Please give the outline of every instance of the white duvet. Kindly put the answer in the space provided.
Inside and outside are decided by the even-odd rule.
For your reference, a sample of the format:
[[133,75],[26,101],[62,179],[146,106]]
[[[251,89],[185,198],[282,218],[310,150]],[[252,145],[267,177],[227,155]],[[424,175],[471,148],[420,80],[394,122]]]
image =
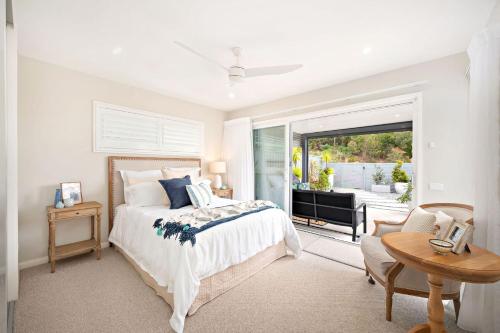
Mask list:
[[[152,276],[160,286],[165,286],[174,296],[175,304],[170,322],[173,329],[177,332],[183,331],[185,317],[199,290],[200,280],[224,270],[230,266],[243,262],[263,250],[284,240],[288,248],[293,252],[296,257],[300,255],[302,248],[298,235],[289,217],[281,209],[269,209],[242,217],[232,221],[215,226],[196,235],[196,243],[193,247],[189,241],[181,246],[176,238],[164,239],[156,234],[152,226],[156,218],[165,218],[177,214],[183,214],[193,210],[192,205],[180,209],[172,210],[165,206],[143,207],[133,207],[122,205],[117,208],[113,228],[109,237],[109,241],[115,244],[125,251],[141,268]],[[236,201],[216,197],[213,206],[226,206]]]

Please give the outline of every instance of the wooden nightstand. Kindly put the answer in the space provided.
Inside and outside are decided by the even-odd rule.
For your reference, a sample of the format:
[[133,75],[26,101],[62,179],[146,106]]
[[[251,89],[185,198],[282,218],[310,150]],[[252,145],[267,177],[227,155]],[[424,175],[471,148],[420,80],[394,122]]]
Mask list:
[[[100,221],[102,204],[93,201],[75,205],[73,207],[57,209],[53,206],[47,206],[49,229],[49,260],[51,264],[51,273],[55,272],[55,262],[60,259],[69,257],[87,252],[92,250],[96,251],[97,260],[99,260],[101,248],[100,241]],[[91,217],[91,239],[58,246],[55,245],[56,231],[56,223],[83,216],[87,216]]]
[[218,189],[212,188],[213,193],[218,196],[223,198],[232,199],[233,193],[233,189],[229,188],[223,189]]

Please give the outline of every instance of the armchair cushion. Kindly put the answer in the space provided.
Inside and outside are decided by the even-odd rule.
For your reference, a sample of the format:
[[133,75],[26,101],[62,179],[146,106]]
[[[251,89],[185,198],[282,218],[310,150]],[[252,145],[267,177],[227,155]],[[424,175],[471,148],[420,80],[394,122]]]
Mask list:
[[403,224],[399,222],[381,221],[374,221],[376,225],[376,228],[373,234],[373,236],[381,237],[385,234],[393,232],[400,232],[403,226]]
[[417,206],[410,214],[406,222],[400,232],[421,232],[434,233],[434,225],[436,220],[436,216],[433,213],[425,211],[425,210]]
[[385,280],[385,274],[390,267],[397,261],[387,253],[381,241],[381,238],[376,236],[366,236],[362,237],[360,246],[363,254],[365,262],[368,268],[376,275],[381,279]]
[[439,238],[443,239],[443,237],[454,220],[454,218],[448,215],[440,210],[435,213],[436,219],[436,225],[438,226],[439,230]]

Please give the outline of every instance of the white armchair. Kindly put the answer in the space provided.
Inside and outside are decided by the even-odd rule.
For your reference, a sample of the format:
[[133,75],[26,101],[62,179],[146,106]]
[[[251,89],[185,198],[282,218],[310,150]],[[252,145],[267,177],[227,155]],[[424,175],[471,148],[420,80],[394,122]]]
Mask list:
[[[408,217],[404,221],[400,222],[378,221],[374,221],[376,227],[372,235],[363,237],[361,241],[361,250],[363,254],[367,275],[371,284],[375,284],[374,279],[382,285],[386,290],[386,320],[391,322],[392,312],[392,299],[394,293],[398,293],[429,298],[429,288],[427,282],[427,277],[425,273],[412,269],[397,261],[386,252],[385,248],[381,242],[381,236],[387,233],[394,232],[400,232]],[[424,210],[435,213],[441,211],[457,220],[463,221],[469,223],[473,223],[472,217],[473,207],[468,205],[449,203],[436,203],[432,204],[426,204],[419,206]],[[444,280],[442,292],[442,296],[443,300],[453,300],[456,317],[457,319],[460,307],[460,282],[448,280]]]

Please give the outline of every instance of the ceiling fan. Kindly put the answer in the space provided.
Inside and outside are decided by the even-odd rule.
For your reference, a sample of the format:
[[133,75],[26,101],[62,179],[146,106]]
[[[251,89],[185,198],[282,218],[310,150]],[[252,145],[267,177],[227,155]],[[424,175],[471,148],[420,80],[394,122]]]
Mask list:
[[217,66],[227,73],[230,83],[235,83],[242,82],[244,78],[272,75],[278,75],[288,73],[297,70],[303,66],[299,64],[276,66],[270,66],[262,67],[246,68],[240,64],[240,57],[242,53],[242,49],[239,47],[234,47],[230,49],[235,57],[235,64],[229,67],[227,67],[193,49],[190,47],[178,41],[173,41],[176,45],[192,53]]

